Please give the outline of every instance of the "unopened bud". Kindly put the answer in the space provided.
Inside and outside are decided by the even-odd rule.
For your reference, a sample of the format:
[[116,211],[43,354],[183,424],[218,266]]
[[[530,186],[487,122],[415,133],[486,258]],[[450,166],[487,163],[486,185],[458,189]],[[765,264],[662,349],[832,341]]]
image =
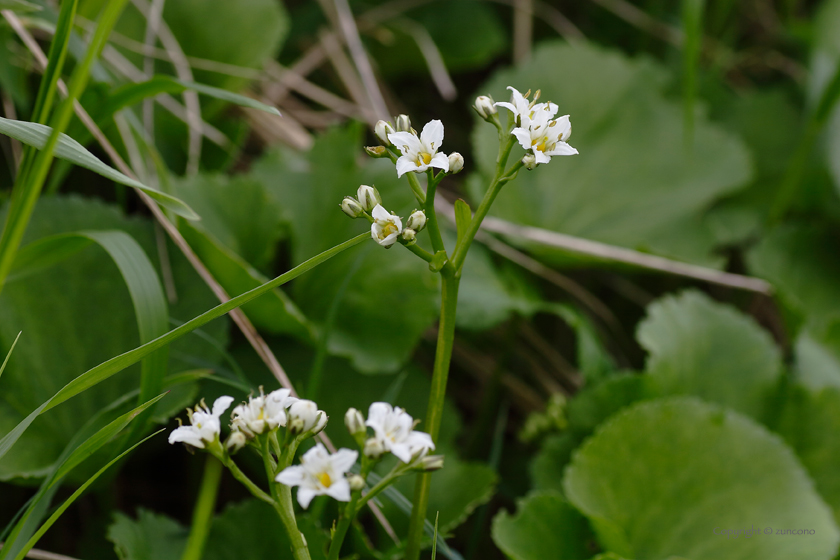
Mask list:
[[478,96],[475,101],[474,108],[481,118],[488,120],[493,115],[497,114],[498,111],[492,99],[487,96]]
[[396,131],[395,130],[389,121],[379,120],[376,124],[374,130],[376,137],[379,139],[383,146],[388,146],[393,145],[388,137],[388,135]]
[[315,426],[312,429],[312,436],[316,435],[324,430],[328,422],[328,417],[324,411],[318,410],[318,419]]
[[245,434],[241,431],[235,430],[229,436],[225,443],[225,447],[229,454],[234,454],[244,447],[247,442],[247,438]]
[[293,403],[289,409],[289,421],[288,426],[292,433],[299,434],[313,429],[320,420],[319,413],[324,414],[318,408],[316,403],[310,400],[301,399]]
[[372,186],[361,185],[357,192],[357,197],[359,202],[363,209],[369,212],[373,210],[376,206],[382,202],[381,196],[376,188]]
[[402,114],[396,117],[396,131],[405,132],[411,132],[411,123],[409,118],[406,114]]
[[423,210],[415,210],[408,218],[405,227],[413,230],[417,232],[421,231],[425,226],[426,224],[426,216]]
[[533,170],[538,164],[534,155],[532,154],[527,154],[522,158],[522,162],[525,168],[529,170]]
[[404,245],[411,245],[416,243],[416,233],[413,229],[407,228],[401,232],[400,237]]
[[444,464],[444,455],[430,455],[422,458],[418,463],[416,467],[420,470],[427,471],[433,471],[438,470],[443,468]]
[[345,424],[350,434],[355,437],[360,434],[367,434],[367,429],[364,417],[356,408],[349,408],[345,415]]
[[347,215],[352,218],[357,218],[361,216],[364,212],[364,210],[357,200],[352,197],[347,196],[343,199],[340,205],[343,212]]
[[388,157],[387,149],[383,146],[366,146],[364,149],[369,156],[373,158],[381,158]]
[[369,438],[365,443],[364,447],[363,452],[365,456],[371,459],[377,459],[384,454],[385,450],[380,441],[376,438]]
[[359,491],[365,488],[365,479],[361,476],[357,474],[349,474],[347,478],[351,491]]
[[454,174],[458,173],[464,168],[464,159],[462,155],[458,152],[454,152],[449,155],[449,173]]

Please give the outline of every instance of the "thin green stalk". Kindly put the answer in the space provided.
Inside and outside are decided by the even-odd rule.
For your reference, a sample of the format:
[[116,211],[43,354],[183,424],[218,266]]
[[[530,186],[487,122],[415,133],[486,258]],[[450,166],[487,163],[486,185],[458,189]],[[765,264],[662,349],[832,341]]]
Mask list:
[[483,220],[487,214],[496,197],[505,183],[511,179],[515,173],[521,166],[521,160],[506,175],[505,168],[511,149],[516,142],[516,138],[511,135],[501,141],[494,178],[482,201],[475,213],[465,234],[453,253],[451,261],[455,269],[460,271],[470,246]]
[[106,4],[84,59],[75,68],[68,86],[68,96],[59,107],[51,120],[52,132],[43,149],[39,151],[31,167],[31,172],[19,175],[21,181],[14,189],[21,192],[20,196],[13,200],[15,209],[10,208],[9,215],[15,218],[7,220],[6,226],[0,238],[0,292],[11,269],[14,259],[49,170],[59,136],[66,128],[72,118],[74,102],[84,90],[87,84],[92,64],[104,46],[110,33],[128,0],[112,0]]
[[344,509],[344,511],[339,521],[329,549],[328,560],[338,560],[342,545],[348,530],[355,516],[357,510],[356,505],[362,492],[356,491],[352,493],[351,500]]
[[292,545],[293,555],[296,560],[311,560],[310,554],[304,538],[297,526],[295,518],[290,487],[272,482],[273,486],[278,487],[277,494],[279,499],[275,504],[275,508],[279,515],[287,532]]
[[424,208],[427,221],[427,227],[433,248],[435,252],[446,250],[439,227],[434,205],[437,186],[444,174],[440,173],[435,179],[433,172],[430,168],[427,173],[428,179]]
[[409,245],[404,245],[407,249],[427,262],[432,262],[434,257],[432,254],[420,247],[416,243]]
[[[432,384],[427,413],[425,427],[433,441],[437,441],[442,418],[443,407],[454,340],[458,293],[460,276],[456,274],[449,274],[442,270],[441,314],[432,380]],[[428,507],[431,473],[423,473],[417,476],[414,500],[409,529],[405,560],[419,560],[424,524]]]
[[191,529],[187,544],[181,559],[186,560],[200,560],[202,556],[213,517],[222,470],[222,463],[212,456],[208,454],[201,486],[193,515]]
[[276,504],[275,500],[270,495],[265,492],[249,479],[230,458],[223,461],[225,467],[229,469],[234,477],[235,478],[246,487],[253,496],[263,501],[272,505]]
[[420,185],[416,175],[416,173],[410,172],[406,174],[409,184],[417,199],[420,204],[425,206],[427,198],[424,191]]

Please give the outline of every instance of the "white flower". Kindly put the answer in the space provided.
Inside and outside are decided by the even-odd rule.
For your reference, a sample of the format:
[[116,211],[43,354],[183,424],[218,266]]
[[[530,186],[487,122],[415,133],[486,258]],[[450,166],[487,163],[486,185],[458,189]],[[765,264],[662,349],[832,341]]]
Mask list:
[[218,440],[221,426],[220,417],[228,408],[234,399],[229,396],[222,396],[215,401],[211,412],[203,402],[193,410],[187,409],[191,425],[187,426],[181,426],[173,431],[169,437],[169,443],[182,442],[203,450],[205,443],[211,443]]
[[251,397],[247,403],[243,403],[234,408],[232,412],[232,428],[241,431],[250,438],[281,426],[285,426],[287,422],[286,409],[299,399],[291,396],[289,389],[279,389],[266,396],[262,394],[255,397]]
[[462,155],[457,152],[453,152],[448,156],[449,164],[449,172],[453,174],[458,173],[463,170],[464,164],[464,159]]
[[326,424],[326,413],[318,408],[317,404],[310,400],[301,399],[291,404],[288,414],[288,425],[290,430],[294,433],[298,434],[307,432],[318,426],[322,429]]
[[377,204],[373,209],[372,214],[374,221],[371,225],[371,234],[373,239],[382,246],[389,247],[395,243],[399,234],[403,231],[402,222],[400,218],[387,212],[382,206]]
[[276,481],[287,486],[299,486],[297,497],[299,504],[306,509],[315,495],[327,495],[339,501],[348,502],[351,496],[350,485],[345,475],[357,460],[358,452],[346,449],[340,449],[334,454],[330,455],[320,442],[303,455],[299,466],[289,466],[276,476]]
[[[531,114],[535,104],[540,95],[539,89],[535,94],[533,100],[529,101],[527,97],[530,91],[523,95],[517,90],[511,86],[507,87],[512,93],[511,98],[511,102],[496,102],[495,105],[503,107],[513,112],[514,120],[517,126],[521,126],[521,118]],[[547,106],[549,111],[553,111],[551,116],[557,113],[557,105],[550,103],[540,104]]]
[[426,224],[427,220],[424,210],[415,210],[408,218],[406,224],[406,228],[414,230],[416,232],[422,231]]
[[512,133],[517,139],[522,147],[527,150],[532,150],[535,157],[536,163],[548,163],[552,156],[578,155],[578,151],[566,142],[571,134],[571,127],[569,115],[565,115],[556,119],[550,119],[554,115],[546,104],[539,104],[534,107],[533,118],[528,115],[522,115],[522,126],[514,129]]
[[388,138],[404,154],[396,161],[396,168],[399,178],[408,171],[423,172],[432,166],[449,172],[449,159],[445,154],[436,152],[441,146],[444,136],[444,129],[440,120],[433,120],[425,125],[419,137],[413,132],[397,132],[389,134]]
[[413,430],[414,424],[413,418],[402,409],[383,402],[376,402],[370,406],[368,418],[366,424],[374,429],[376,440],[386,451],[390,451],[404,463],[409,463],[418,456],[424,455],[428,450],[434,450],[435,446],[429,434]]
[[265,396],[264,404],[265,416],[267,422],[270,429],[278,427],[285,427],[287,423],[287,409],[299,400],[298,398],[291,396],[291,390],[283,388],[274,391]]

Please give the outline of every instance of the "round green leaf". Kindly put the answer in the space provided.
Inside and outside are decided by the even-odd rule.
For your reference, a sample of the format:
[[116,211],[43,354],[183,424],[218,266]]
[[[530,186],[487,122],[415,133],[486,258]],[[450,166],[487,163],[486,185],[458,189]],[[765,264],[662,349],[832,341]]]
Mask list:
[[[739,559],[744,560],[829,560],[836,555],[840,534],[829,509],[816,492],[813,483],[788,447],[776,436],[744,416],[692,398],[672,398],[641,403],[614,416],[577,451],[565,473],[564,486],[568,499],[590,520],[604,548],[630,558],[661,559],[676,555],[697,560]],[[737,540],[723,531],[754,530],[749,539],[743,532]],[[775,534],[789,529],[814,531],[806,535]]]

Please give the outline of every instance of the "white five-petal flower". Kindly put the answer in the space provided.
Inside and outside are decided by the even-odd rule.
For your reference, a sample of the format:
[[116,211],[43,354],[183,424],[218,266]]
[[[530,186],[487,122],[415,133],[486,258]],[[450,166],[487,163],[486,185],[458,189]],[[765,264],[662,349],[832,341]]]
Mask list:
[[408,172],[424,172],[430,167],[435,167],[449,172],[449,160],[447,155],[436,152],[440,149],[444,136],[444,128],[440,120],[432,120],[425,125],[419,137],[413,132],[396,132],[388,134],[388,139],[399,148],[403,155],[396,161],[396,169],[399,177]]
[[168,440],[170,444],[178,442],[182,442],[198,448],[205,448],[205,444],[218,440],[221,426],[220,417],[229,407],[234,399],[229,396],[222,396],[215,401],[211,412],[203,402],[193,410],[187,409],[191,425],[180,426],[171,433]]
[[345,475],[355,463],[359,453],[348,449],[340,449],[334,454],[330,455],[322,444],[318,443],[301,457],[301,465],[287,467],[276,476],[276,481],[287,486],[299,486],[297,497],[298,501],[303,508],[307,508],[313,498],[317,495],[327,495],[339,501],[348,502],[351,496],[350,485]]
[[386,247],[393,245],[396,241],[398,236],[403,230],[402,222],[400,218],[387,212],[382,206],[377,204],[372,211],[372,216],[374,221],[371,225],[371,236],[380,245]]
[[233,429],[241,431],[250,438],[281,426],[285,426],[287,421],[286,409],[299,399],[291,396],[289,389],[279,389],[267,395],[252,396],[247,403],[242,403],[234,408],[231,415],[232,420],[231,424]]
[[404,463],[409,463],[419,456],[423,456],[430,450],[434,450],[435,446],[429,434],[413,430],[414,424],[413,418],[402,409],[383,402],[374,402],[370,407],[366,425],[372,427],[375,433],[375,438],[384,449],[391,452]]

